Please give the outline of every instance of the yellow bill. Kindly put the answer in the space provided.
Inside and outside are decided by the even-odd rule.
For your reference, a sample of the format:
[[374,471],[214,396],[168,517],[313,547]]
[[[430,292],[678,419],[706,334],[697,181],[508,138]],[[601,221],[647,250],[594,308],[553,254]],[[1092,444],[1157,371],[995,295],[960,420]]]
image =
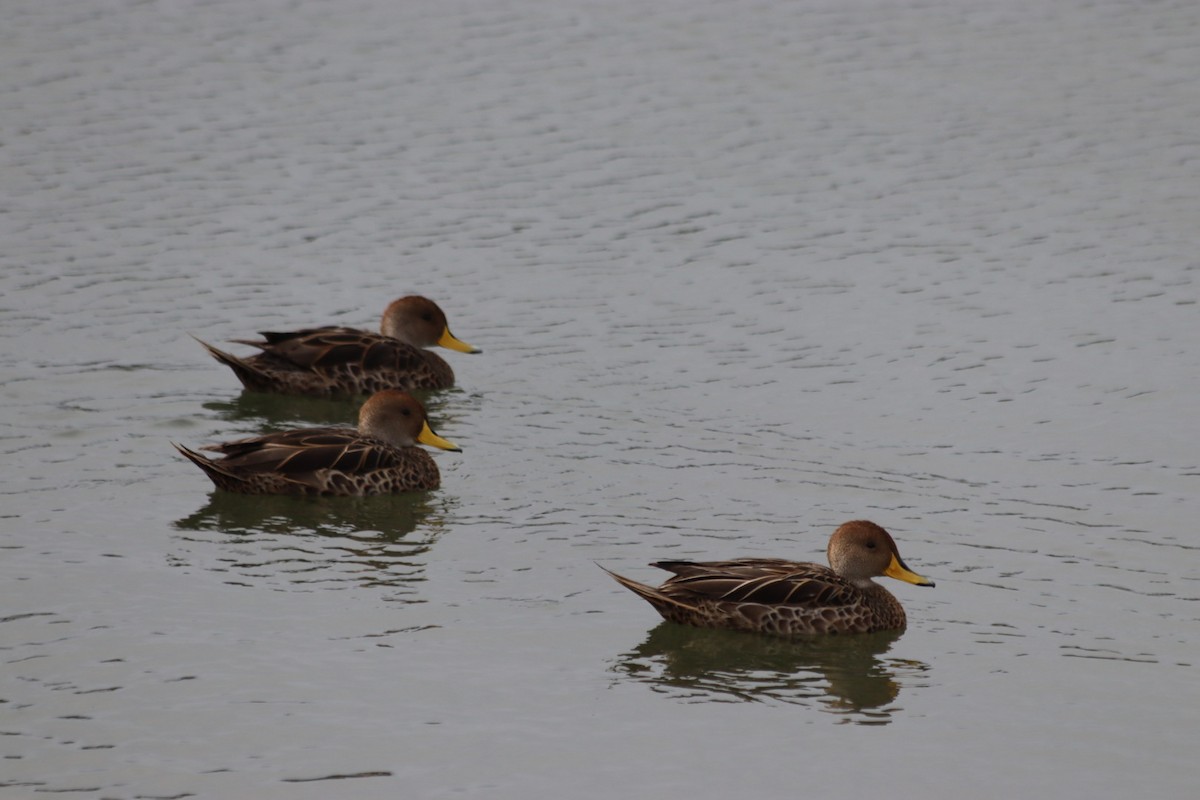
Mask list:
[[934,582],[910,570],[894,552],[891,561],[883,575],[902,581],[921,586],[926,586],[931,587],[935,586]]
[[452,350],[467,353],[478,353],[482,350],[471,345],[456,338],[447,326],[437,342],[437,345]]
[[427,422],[425,422],[420,433],[417,438],[417,442],[430,446],[451,451],[461,452],[461,448],[454,443],[437,435],[430,427]]

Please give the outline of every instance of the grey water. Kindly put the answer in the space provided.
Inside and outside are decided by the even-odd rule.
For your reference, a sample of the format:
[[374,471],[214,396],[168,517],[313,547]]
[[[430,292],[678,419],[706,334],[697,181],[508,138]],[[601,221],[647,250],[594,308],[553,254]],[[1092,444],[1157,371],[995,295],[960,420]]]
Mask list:
[[[1194,797],[1200,720],[1200,424],[1200,225],[1199,5],[1188,2],[708,2],[507,2],[14,0],[0,30],[0,455],[0,796],[6,797],[836,797]],[[415,291],[435,298],[479,355],[449,354],[458,387],[425,395],[435,428],[464,451],[435,454],[444,482],[437,492],[368,499],[251,498],[218,493],[169,443],[195,446],[280,427],[353,421],[355,404],[248,394],[190,336],[219,343],[259,331],[328,323],[373,327],[387,301]],[[596,565],[651,583],[650,560],[761,555],[820,561],[832,528],[855,517],[882,523],[934,590],[889,582],[910,617],[904,633],[795,642],[670,626]]]

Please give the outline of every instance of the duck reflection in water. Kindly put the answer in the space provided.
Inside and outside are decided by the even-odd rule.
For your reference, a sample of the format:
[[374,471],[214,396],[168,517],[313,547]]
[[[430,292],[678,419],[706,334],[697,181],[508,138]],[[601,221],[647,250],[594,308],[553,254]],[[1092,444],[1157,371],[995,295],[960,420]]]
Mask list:
[[341,425],[353,426],[357,420],[358,405],[345,399],[331,399],[249,392],[242,392],[226,399],[209,401],[202,404],[203,408],[215,413],[217,418],[229,422],[247,422],[266,427],[286,427],[292,424]]
[[649,685],[655,691],[686,702],[750,702],[810,705],[858,724],[887,724],[899,709],[894,705],[904,684],[917,685],[930,667],[922,662],[882,658],[902,632],[888,631],[850,636],[789,638],[756,637],[733,631],[684,627],[664,622],[652,629],[644,643],[615,661],[612,671],[629,680]]
[[251,584],[288,585],[342,589],[352,586],[385,586],[400,590],[400,598],[414,594],[424,579],[428,553],[443,531],[450,500],[446,495],[415,493],[358,498],[298,498],[286,496],[252,496],[214,491],[205,506],[175,523],[178,546],[172,556],[172,564],[181,567],[199,566],[238,577],[238,582]]

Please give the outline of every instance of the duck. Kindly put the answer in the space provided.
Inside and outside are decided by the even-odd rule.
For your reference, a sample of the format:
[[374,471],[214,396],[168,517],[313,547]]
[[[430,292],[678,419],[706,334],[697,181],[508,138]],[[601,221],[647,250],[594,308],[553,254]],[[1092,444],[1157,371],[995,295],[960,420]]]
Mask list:
[[454,385],[455,376],[448,362],[426,349],[435,345],[463,353],[478,353],[482,351],[452,335],[444,311],[433,301],[417,294],[394,299],[383,312],[379,333],[346,327],[328,326],[285,332],[260,332],[261,340],[237,339],[232,341],[258,348],[261,352],[246,358],[235,356],[197,338],[213,358],[230,367],[248,391],[331,398],[369,395],[384,389],[445,389]]
[[603,567],[617,582],[649,602],[668,621],[697,627],[734,629],[778,636],[857,633],[904,630],[907,618],[900,602],[884,587],[871,580],[883,575],[919,586],[934,587],[934,582],[907,568],[892,537],[882,526],[867,520],[853,520],[840,525],[831,535],[827,550],[829,565],[772,558],[749,558],[714,562],[660,561],[650,565],[674,574],[657,588],[631,580]]
[[281,494],[304,495],[364,496],[434,489],[440,487],[440,474],[434,459],[417,443],[451,451],[462,452],[456,444],[435,434],[428,423],[425,408],[418,399],[401,390],[388,389],[373,394],[360,408],[357,427],[320,427],[286,430],[200,448],[220,453],[225,457],[215,459],[176,443],[172,443],[181,454],[202,469],[219,489],[251,495]]

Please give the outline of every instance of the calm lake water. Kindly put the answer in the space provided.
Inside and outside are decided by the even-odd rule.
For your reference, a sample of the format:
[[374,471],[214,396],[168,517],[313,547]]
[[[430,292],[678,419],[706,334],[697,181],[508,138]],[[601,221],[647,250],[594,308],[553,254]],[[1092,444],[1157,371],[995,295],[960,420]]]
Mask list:
[[[163,2],[8,2],[0,56],[2,491],[0,650],[0,796],[310,798],[1192,797],[1200,780],[1200,533],[1199,105],[1200,6],[1192,2],[695,2]],[[426,397],[436,429],[464,451],[436,454],[444,487],[411,497],[320,500],[224,496],[173,450],[285,426],[354,420],[355,404],[248,395],[188,334],[216,342],[287,326],[333,322],[373,328],[386,301],[414,291],[436,298],[479,355],[448,354],[460,385]],[[792,642],[670,626],[596,566],[655,582],[649,560],[761,555],[821,560],[832,528],[854,517],[881,522],[935,590],[890,583],[910,615],[906,633]]]

